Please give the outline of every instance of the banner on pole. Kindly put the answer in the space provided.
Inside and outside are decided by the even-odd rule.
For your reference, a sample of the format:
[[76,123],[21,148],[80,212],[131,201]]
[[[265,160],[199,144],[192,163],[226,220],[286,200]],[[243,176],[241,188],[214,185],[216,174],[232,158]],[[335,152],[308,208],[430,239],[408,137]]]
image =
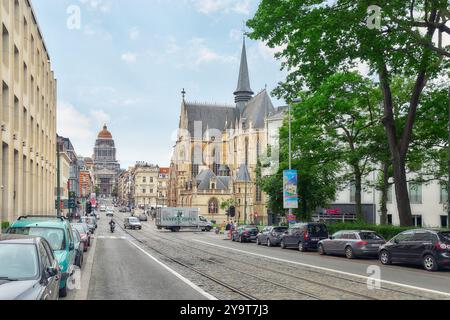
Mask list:
[[299,199],[297,191],[298,179],[297,170],[285,170],[283,173],[283,189],[284,209],[298,209],[298,205]]

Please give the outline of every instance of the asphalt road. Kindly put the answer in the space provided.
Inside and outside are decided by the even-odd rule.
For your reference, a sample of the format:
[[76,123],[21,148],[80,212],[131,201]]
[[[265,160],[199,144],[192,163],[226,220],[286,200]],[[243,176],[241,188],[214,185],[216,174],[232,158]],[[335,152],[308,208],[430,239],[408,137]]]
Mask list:
[[[204,287],[206,291],[211,290],[202,281],[181,269],[174,266],[155,255],[151,248],[147,248],[117,226],[115,234],[110,233],[108,224],[109,220],[102,212],[99,228],[95,236],[95,245],[85,258],[85,264],[82,277],[82,288],[75,293],[71,292],[68,299],[108,300],[115,299],[157,300],[162,299],[176,300],[181,299],[203,300],[215,298],[199,287]],[[217,235],[212,232],[183,231],[176,233],[156,229],[152,221],[143,223],[143,230],[128,231],[139,238],[153,237],[184,242],[188,246],[197,246],[206,250],[215,251],[222,256],[236,257],[244,255],[248,259],[254,257],[263,261],[280,263],[293,267],[301,275],[307,270],[313,270],[328,276],[333,275],[366,281],[372,274],[374,266],[378,271],[383,287],[389,287],[406,292],[410,292],[419,296],[428,297],[450,299],[450,270],[433,273],[427,272],[418,267],[397,265],[383,266],[375,259],[369,260],[361,259],[349,260],[342,257],[320,256],[315,252],[301,253],[297,250],[283,250],[279,248],[270,248],[252,243],[241,244],[225,240],[223,235]],[[116,212],[116,222],[122,225],[123,221],[117,218],[127,215]]]
[[[128,236],[118,226],[115,233],[111,235],[108,224],[109,220],[102,212],[98,230],[95,234],[95,248],[85,256],[85,262],[81,282],[89,287],[73,291],[69,293],[68,299],[107,300],[202,300],[211,298],[186,280],[182,280],[171,271],[156,261]],[[93,255],[92,266],[89,267],[89,255]]]
[[252,256],[262,257],[295,265],[315,268],[317,270],[326,273],[331,273],[336,272],[339,274],[350,275],[360,278],[370,277],[374,266],[379,268],[380,279],[387,284],[403,285],[406,289],[410,286],[433,291],[447,293],[450,299],[450,270],[445,270],[437,272],[428,272],[424,270],[419,266],[399,265],[384,266],[376,259],[361,259],[349,260],[343,257],[335,256],[321,256],[316,252],[301,253],[297,250],[291,249],[287,249],[283,250],[278,247],[269,248],[265,246],[258,246],[254,243],[245,243],[243,244],[224,239],[224,235],[218,236],[211,232],[206,234],[187,232],[182,232],[175,235],[186,240],[209,247],[227,251],[231,254],[234,252],[244,252]]

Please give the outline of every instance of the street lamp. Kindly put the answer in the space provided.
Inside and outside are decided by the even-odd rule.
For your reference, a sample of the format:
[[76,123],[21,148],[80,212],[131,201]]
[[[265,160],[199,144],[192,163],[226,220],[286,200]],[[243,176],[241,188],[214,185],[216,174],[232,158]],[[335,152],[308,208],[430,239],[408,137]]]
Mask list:
[[[288,104],[289,122],[289,170],[292,170],[292,120],[291,111],[292,107],[291,104]],[[296,104],[301,102],[301,98],[297,98],[291,101]],[[289,210],[289,215],[292,215],[293,211],[293,210],[291,207]]]

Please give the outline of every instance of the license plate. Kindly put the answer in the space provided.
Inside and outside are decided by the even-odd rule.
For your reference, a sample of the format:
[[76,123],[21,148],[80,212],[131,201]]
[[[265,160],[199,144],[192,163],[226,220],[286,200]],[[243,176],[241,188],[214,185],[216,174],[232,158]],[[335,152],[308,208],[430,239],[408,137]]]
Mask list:
[[310,240],[314,241],[318,241],[321,239],[319,238],[313,238]]

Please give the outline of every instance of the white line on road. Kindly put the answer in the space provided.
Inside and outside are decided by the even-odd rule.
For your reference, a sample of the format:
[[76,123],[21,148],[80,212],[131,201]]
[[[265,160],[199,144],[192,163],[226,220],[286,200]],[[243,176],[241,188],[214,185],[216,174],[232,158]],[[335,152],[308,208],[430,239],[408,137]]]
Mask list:
[[129,240],[130,243],[157,263],[163,267],[182,281],[189,286],[201,294],[209,300],[218,300],[218,299],[205,291],[186,278],[181,275],[177,272],[158,260],[146,251],[139,246],[133,242]]
[[[212,244],[201,240],[193,239],[193,241],[216,247],[238,252],[251,255],[265,258],[282,262],[284,262],[298,265],[311,268],[329,272],[332,272],[348,276],[350,276],[373,281],[373,279],[369,277],[337,270],[308,264],[303,263],[285,259],[273,257],[261,254],[254,253],[246,251],[215,244]],[[442,295],[450,298],[450,293],[419,287],[414,286],[380,279],[379,282],[387,284],[400,286],[406,288],[417,290],[430,293]]]

